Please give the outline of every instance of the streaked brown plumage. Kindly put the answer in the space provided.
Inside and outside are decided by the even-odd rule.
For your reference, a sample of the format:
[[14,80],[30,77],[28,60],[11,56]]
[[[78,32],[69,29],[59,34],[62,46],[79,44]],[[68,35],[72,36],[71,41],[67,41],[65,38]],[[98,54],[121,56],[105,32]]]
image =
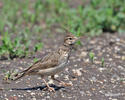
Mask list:
[[[77,41],[77,37],[73,36],[75,35],[69,34],[64,38],[64,42],[63,45],[58,48],[60,49],[57,49],[57,50],[50,53],[43,58],[38,61],[31,66],[27,69],[19,73],[15,79],[13,80],[17,80],[27,75],[38,75],[42,77],[43,78],[45,77],[43,76],[51,76],[52,78],[53,79],[59,82],[63,82],[61,81],[60,81],[54,78],[54,75],[59,72],[63,70],[66,66],[66,65],[68,62],[72,48],[76,41]],[[54,91],[54,89],[50,87],[49,86],[45,80],[43,79],[43,80],[49,89],[50,90]]]

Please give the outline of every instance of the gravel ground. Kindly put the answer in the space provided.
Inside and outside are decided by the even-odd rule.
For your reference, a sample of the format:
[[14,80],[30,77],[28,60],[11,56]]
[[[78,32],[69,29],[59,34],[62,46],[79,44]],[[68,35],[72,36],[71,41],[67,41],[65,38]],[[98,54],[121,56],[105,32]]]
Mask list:
[[[55,88],[56,92],[54,93],[48,92],[50,91],[44,90],[45,86],[43,82],[40,78],[41,77],[33,76],[27,76],[15,82],[13,82],[13,81],[8,84],[3,81],[4,75],[3,70],[9,71],[7,70],[17,69],[21,70],[30,66],[33,62],[34,57],[38,58],[42,58],[42,57],[45,53],[50,52],[56,48],[61,44],[63,38],[63,34],[55,34],[50,37],[49,39],[47,35],[46,35],[42,37],[42,42],[44,42],[44,47],[41,51],[36,53],[37,54],[32,55],[32,57],[23,59],[5,60],[0,60],[0,88],[4,90],[0,90],[0,100],[125,100],[125,35],[111,34],[106,33],[108,34],[103,34],[100,36],[92,38],[84,37],[81,38],[82,46],[77,46],[77,50],[72,52],[72,54],[70,58],[70,61],[65,70],[56,76],[57,78],[70,83],[74,85],[70,87],[63,87],[58,84],[59,83],[53,82],[50,78],[46,78],[46,80],[48,80],[50,85]],[[93,63],[90,59],[89,54],[90,52],[92,52],[95,54]],[[101,60],[103,57],[104,59],[104,64],[102,67]]]

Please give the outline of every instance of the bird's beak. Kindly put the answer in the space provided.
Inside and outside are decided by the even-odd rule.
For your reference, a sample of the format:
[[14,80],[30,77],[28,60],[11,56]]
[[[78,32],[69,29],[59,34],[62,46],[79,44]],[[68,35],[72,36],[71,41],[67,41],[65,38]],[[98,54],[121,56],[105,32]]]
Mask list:
[[78,41],[80,39],[77,37],[75,37],[75,40]]

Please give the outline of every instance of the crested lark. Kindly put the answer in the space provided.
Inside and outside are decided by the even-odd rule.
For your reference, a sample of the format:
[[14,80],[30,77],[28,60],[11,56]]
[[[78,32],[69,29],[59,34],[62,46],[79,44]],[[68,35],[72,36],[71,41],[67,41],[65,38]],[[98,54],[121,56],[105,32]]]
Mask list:
[[71,52],[71,51],[73,48],[73,46],[77,40],[77,37],[73,36],[75,35],[69,34],[64,38],[64,42],[63,45],[58,48],[57,50],[50,53],[35,63],[27,69],[23,71],[16,75],[16,78],[13,80],[17,80],[23,77],[23,76],[30,75],[37,75],[41,76],[41,77],[49,90],[50,91],[56,91],[51,87],[50,87],[46,81],[45,82],[44,76],[51,76],[52,79],[57,81],[61,83],[66,86],[67,85],[69,84],[65,83],[62,81],[55,79],[54,76],[55,74],[63,70],[66,66],[66,65],[68,62]]

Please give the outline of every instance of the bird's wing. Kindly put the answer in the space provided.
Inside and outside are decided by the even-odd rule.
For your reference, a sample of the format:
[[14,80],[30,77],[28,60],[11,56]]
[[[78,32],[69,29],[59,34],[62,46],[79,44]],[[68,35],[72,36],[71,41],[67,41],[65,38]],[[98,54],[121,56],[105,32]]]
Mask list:
[[53,67],[58,65],[59,63],[58,59],[59,61],[59,55],[57,53],[53,52],[51,53],[50,53],[42,59],[39,60],[30,67],[22,72],[26,73],[24,74],[26,74],[39,71],[40,69],[44,69]]

